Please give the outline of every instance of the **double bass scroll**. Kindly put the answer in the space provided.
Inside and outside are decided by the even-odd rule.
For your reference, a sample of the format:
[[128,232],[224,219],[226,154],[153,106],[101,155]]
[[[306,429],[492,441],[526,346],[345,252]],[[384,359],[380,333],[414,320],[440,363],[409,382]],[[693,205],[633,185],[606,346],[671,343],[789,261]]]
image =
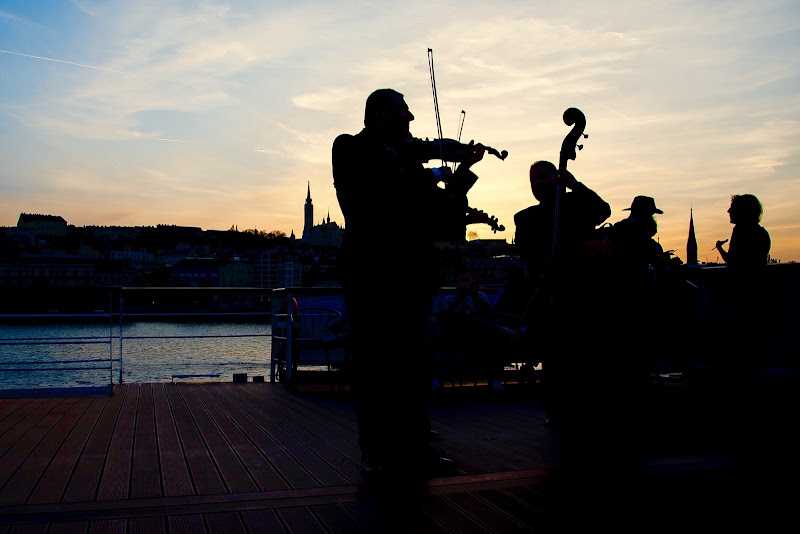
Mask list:
[[587,138],[589,136],[583,133],[586,125],[586,118],[582,111],[577,108],[568,108],[563,115],[563,119],[564,123],[572,128],[563,141],[560,152],[558,171],[558,181],[555,194],[554,205],[553,236],[552,234],[551,260],[555,261],[557,257],[561,198],[565,188],[562,178],[567,171],[567,161],[576,159],[576,147],[579,151],[583,146],[577,144],[581,137]]

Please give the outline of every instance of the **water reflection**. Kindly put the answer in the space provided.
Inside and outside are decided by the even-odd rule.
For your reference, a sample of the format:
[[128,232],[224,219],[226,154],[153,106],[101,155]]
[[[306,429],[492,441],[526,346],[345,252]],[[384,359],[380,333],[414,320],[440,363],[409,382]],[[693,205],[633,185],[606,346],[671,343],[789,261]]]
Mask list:
[[[267,323],[245,322],[137,322],[123,325],[122,331],[123,377],[124,382],[157,382],[170,381],[173,374],[220,374],[219,380],[231,381],[234,373],[247,373],[248,377],[261,375],[268,379],[269,375],[271,347],[271,325]],[[108,359],[110,354],[117,360],[113,364],[113,382],[118,382],[120,345],[119,325],[78,323],[50,323],[35,325],[0,325],[0,339],[28,340],[34,338],[56,338],[69,344],[21,345],[0,345],[0,362],[12,365],[0,365],[0,369],[21,367],[15,362]],[[112,375],[107,363],[88,363],[84,364],[65,364],[69,367],[106,366],[101,370],[23,372],[18,371],[0,372],[0,389],[60,387],[73,387],[108,384]],[[232,337],[202,337],[198,336],[236,336]],[[48,363],[38,367],[55,367]]]

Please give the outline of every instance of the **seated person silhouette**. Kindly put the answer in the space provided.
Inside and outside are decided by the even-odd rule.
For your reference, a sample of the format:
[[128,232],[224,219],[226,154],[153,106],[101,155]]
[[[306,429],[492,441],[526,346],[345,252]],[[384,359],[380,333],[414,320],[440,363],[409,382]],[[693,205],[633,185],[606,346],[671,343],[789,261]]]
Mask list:
[[500,380],[507,352],[514,335],[514,331],[499,324],[494,319],[494,310],[486,295],[480,291],[479,286],[468,273],[461,273],[457,279],[457,291],[455,295],[442,299],[439,305],[439,328],[447,335],[454,338],[458,347],[469,347],[477,351],[480,370],[489,381],[490,388],[497,391],[505,389]]

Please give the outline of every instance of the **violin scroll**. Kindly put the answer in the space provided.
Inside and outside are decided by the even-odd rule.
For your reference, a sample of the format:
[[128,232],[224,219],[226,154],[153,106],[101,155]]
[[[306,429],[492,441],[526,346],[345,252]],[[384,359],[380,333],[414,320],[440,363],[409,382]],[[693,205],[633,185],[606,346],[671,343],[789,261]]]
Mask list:
[[503,150],[499,152],[495,149],[491,147],[487,146],[485,146],[485,148],[488,153],[493,155],[497,157],[501,160],[505,160],[508,155],[508,151],[507,150]]
[[483,223],[488,225],[495,234],[498,231],[505,231],[505,226],[499,223],[499,221],[496,216],[489,215],[483,211],[472,207],[467,207],[467,224]]

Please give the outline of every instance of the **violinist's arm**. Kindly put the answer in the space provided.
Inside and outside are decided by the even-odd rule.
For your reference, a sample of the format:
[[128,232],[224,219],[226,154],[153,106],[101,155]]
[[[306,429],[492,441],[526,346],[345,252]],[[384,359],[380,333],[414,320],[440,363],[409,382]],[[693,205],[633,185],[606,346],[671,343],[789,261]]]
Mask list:
[[453,175],[451,184],[447,184],[461,195],[466,195],[478,178],[470,169],[471,166],[481,160],[485,153],[485,148],[482,144],[472,145],[474,149],[471,154],[463,160]]

